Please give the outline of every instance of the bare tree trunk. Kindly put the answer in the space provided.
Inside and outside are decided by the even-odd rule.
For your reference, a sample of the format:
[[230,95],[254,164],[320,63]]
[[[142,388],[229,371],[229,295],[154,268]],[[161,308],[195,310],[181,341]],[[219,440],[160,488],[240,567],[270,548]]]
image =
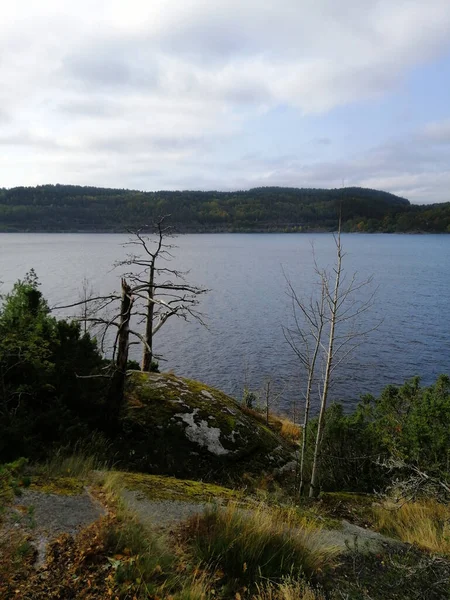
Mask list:
[[154,261],[152,261],[149,277],[148,291],[147,312],[145,337],[146,343],[143,347],[143,355],[141,367],[141,371],[150,373],[153,356],[153,327],[155,303],[154,302],[154,288],[155,266]]
[[270,383],[271,385],[270,379],[269,379],[266,384],[266,424],[269,425],[269,417],[270,399]]
[[116,365],[118,370],[125,373],[127,368],[129,345],[130,324],[131,310],[133,302],[131,294],[131,289],[124,278],[122,281],[122,291],[120,317],[120,321],[118,335],[118,341]]
[[315,446],[309,494],[310,497],[316,497],[318,493],[317,483],[318,460],[321,444],[324,425],[324,418],[326,407],[330,381],[331,370],[334,354],[334,350],[335,330],[337,317],[339,297],[340,283],[342,267],[342,250],[340,238],[340,225],[336,243],[337,247],[337,262],[335,270],[335,283],[333,295],[329,305],[330,311],[330,325],[328,346],[323,386],[317,432]]
[[[311,401],[311,394],[315,373],[316,363],[320,347],[323,327],[323,318],[321,318],[317,333],[316,342],[309,369],[307,387],[305,401],[305,410],[302,431],[302,443],[300,459],[299,486],[299,495],[302,495],[304,484],[304,468],[307,443],[307,429],[309,421],[309,417]],[[324,289],[322,289],[322,305],[323,307],[324,295]]]
[[[313,384],[316,378],[316,362],[321,359],[322,336],[325,320],[324,310],[326,299],[326,286],[325,275],[315,263],[315,269],[320,278],[321,284],[321,291],[320,300],[311,299],[308,303],[301,301],[288,278],[286,278],[293,307],[293,314],[295,321],[295,329],[284,329],[285,338],[305,368],[308,374],[305,395],[305,405],[302,429],[302,440],[297,463],[297,473],[300,496],[303,492],[305,483],[304,478],[304,465],[305,467],[309,417]],[[297,315],[298,310],[305,325],[300,322]]]
[[123,404],[125,380],[128,360],[129,342],[130,329],[129,325],[133,301],[131,294],[131,289],[124,278],[121,280],[122,290],[120,320],[117,338],[117,354],[109,390],[108,407],[109,412],[108,417],[110,433],[115,433],[117,429],[117,425],[121,409]]
[[[141,370],[147,372],[151,370],[153,355],[153,340],[155,335],[168,320],[175,316],[187,320],[191,317],[206,327],[201,315],[196,308],[199,302],[198,297],[209,290],[191,285],[186,281],[184,272],[164,266],[164,262],[173,259],[171,251],[174,246],[165,242],[166,238],[171,236],[171,228],[163,225],[165,217],[161,217],[153,227],[157,237],[153,240],[145,236],[141,229],[134,232],[134,237],[125,245],[137,245],[141,250],[141,254],[130,253],[125,260],[114,263],[116,267],[133,266],[132,270],[123,274],[122,291],[102,296],[94,296],[86,282],[83,288],[84,293],[81,300],[65,306],[56,306],[53,310],[81,307],[82,315],[77,319],[85,323],[85,331],[89,331],[86,323],[102,327],[99,343],[103,353],[108,354],[110,349],[105,349],[105,345],[108,341],[108,333],[112,328],[116,329],[112,361],[115,367],[113,373],[105,376],[113,379],[110,392],[111,405],[120,405],[123,395],[123,388],[128,359],[129,337],[137,338],[143,347]],[[138,325],[145,323],[145,333],[132,329],[131,314],[138,320]],[[107,314],[112,307],[114,311],[112,315]]]

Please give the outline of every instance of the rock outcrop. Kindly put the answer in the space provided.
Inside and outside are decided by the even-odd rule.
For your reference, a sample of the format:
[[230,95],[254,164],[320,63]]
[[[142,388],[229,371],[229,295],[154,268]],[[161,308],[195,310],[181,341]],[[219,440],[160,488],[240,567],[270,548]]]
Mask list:
[[118,444],[120,458],[126,465],[142,472],[171,474],[180,477],[202,478],[208,480],[235,480],[245,473],[253,474],[283,472],[283,467],[292,465],[294,447],[252,414],[247,413],[237,402],[225,394],[204,384],[168,374],[130,372],[126,387],[126,404],[122,418],[123,434]]

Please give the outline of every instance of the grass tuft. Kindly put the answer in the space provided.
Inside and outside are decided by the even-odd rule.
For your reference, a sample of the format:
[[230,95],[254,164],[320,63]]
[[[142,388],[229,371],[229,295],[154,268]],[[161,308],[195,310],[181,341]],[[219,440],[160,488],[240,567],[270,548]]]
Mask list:
[[296,442],[300,440],[301,434],[301,427],[290,420],[286,418],[279,418],[280,424],[281,424],[280,433],[285,439]]
[[224,508],[214,507],[206,510],[204,514],[191,519],[185,530],[194,556],[200,563],[222,573],[225,580],[249,586],[263,580],[280,581],[285,577],[307,576],[312,577],[330,564],[335,553],[334,549],[321,546],[314,538],[314,530],[306,527],[300,527],[298,522],[281,520],[276,514],[260,508],[253,511],[241,510],[234,502]]
[[301,580],[293,580],[289,578],[278,584],[270,583],[263,586],[257,586],[258,592],[252,598],[252,600],[325,600],[325,597],[321,591],[313,588],[305,582]]
[[388,535],[394,536],[403,541],[442,555],[450,556],[450,507],[432,500],[424,502],[407,502],[399,506],[387,504],[373,508],[377,528]]

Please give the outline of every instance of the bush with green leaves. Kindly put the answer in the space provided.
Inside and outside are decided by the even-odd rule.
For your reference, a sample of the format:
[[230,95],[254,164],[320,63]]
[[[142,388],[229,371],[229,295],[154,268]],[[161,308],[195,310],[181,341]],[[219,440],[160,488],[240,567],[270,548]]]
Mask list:
[[377,399],[369,396],[364,399],[367,413],[372,422],[373,433],[380,438],[393,457],[422,468],[426,471],[446,475],[450,474],[450,378],[446,375],[440,375],[435,384],[428,387],[420,387],[420,380],[417,376],[400,387],[388,386]]
[[[379,460],[386,457],[386,448],[372,429],[371,423],[362,406],[358,406],[355,412],[351,414],[345,414],[341,404],[333,404],[326,410],[325,419],[325,425],[322,438],[318,478],[319,486],[322,491],[346,491],[367,492],[371,493],[384,485],[385,472],[378,464]],[[308,427],[308,440],[305,467],[305,480],[309,481],[317,429],[317,419],[312,419]]]
[[6,502],[12,499],[13,495],[19,492],[21,484],[25,485],[29,485],[29,479],[23,475],[24,469],[28,460],[22,457],[11,463],[5,464],[0,464],[0,512]]
[[[431,475],[446,478],[450,476],[450,378],[442,374],[432,386],[420,387],[420,380],[417,376],[400,386],[388,385],[377,398],[371,395],[365,395],[352,414],[345,414],[341,404],[331,405],[326,411],[320,458],[319,480],[321,489],[325,491],[354,491],[371,493],[390,485],[393,477],[399,477],[399,473],[391,471],[381,465],[395,461],[416,467]],[[308,444],[306,460],[306,479],[311,465],[318,420],[314,419],[309,423]]]
[[37,276],[33,270],[16,283],[10,293],[2,297],[2,305],[0,309],[0,460],[9,461],[21,456],[41,458],[53,444],[73,442],[102,424],[102,412],[103,384],[97,379],[86,379],[77,377],[97,373],[104,362],[97,349],[96,342],[87,335],[82,335],[79,323],[56,319],[51,314],[48,306],[40,291]]

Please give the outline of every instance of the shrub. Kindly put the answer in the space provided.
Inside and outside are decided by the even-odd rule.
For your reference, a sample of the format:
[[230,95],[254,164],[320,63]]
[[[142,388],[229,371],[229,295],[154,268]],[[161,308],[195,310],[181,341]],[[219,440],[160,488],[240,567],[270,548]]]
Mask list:
[[[353,414],[345,414],[341,404],[331,405],[326,411],[319,466],[319,485],[323,491],[342,491],[373,492],[387,487],[398,474],[380,466],[390,458],[400,464],[417,466],[428,474],[445,479],[449,476],[450,454],[450,378],[442,374],[433,386],[421,387],[419,378],[415,377],[401,386],[388,385],[378,398],[368,395],[364,396]],[[317,428],[317,419],[312,419],[309,425],[305,472],[305,478],[308,482]]]
[[11,293],[1,298],[0,317],[0,460],[10,461],[22,455],[32,458],[43,458],[54,444],[74,442],[103,425],[104,418],[103,391],[104,384],[101,379],[84,379],[77,376],[97,373],[104,363],[94,341],[87,335],[82,335],[79,324],[55,319],[50,313],[49,307],[38,288],[39,284],[35,273],[31,270],[22,281],[16,282]]
[[252,410],[256,409],[256,406],[258,399],[257,395],[246,387],[245,386],[243,393],[243,395],[242,402],[245,407]]
[[[352,416],[344,414],[343,407],[338,404],[333,404],[326,410],[325,423],[322,440],[318,476],[319,485],[322,491],[352,491],[372,493],[384,485],[386,473],[377,463],[377,459],[386,454],[386,450],[372,430],[370,425],[370,421],[360,406]],[[317,429],[317,419],[313,419],[308,426],[308,442],[305,467],[305,481],[309,481]]]
[[28,483],[28,478],[23,478],[23,470],[27,463],[26,459],[22,457],[14,462],[8,464],[0,465],[0,510],[6,502],[12,499],[14,493],[18,493],[21,483],[25,484]]
[[369,412],[375,433],[381,438],[393,456],[422,467],[425,471],[437,473],[443,475],[448,474],[450,461],[450,377],[441,374],[434,385],[427,387],[420,387],[420,380],[417,376],[400,387],[388,386],[377,400],[369,396],[366,402],[370,405]]

